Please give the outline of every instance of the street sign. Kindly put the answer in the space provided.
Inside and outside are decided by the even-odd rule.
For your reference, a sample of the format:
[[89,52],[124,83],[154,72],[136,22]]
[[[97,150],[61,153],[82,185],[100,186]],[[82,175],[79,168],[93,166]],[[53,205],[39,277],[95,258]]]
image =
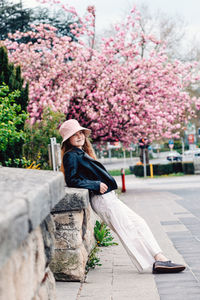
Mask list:
[[188,140],[189,144],[194,144],[194,134],[189,134],[188,136]]
[[169,141],[169,148],[172,150],[174,146],[174,142],[171,138]]
[[112,149],[119,149],[121,146],[121,142],[117,141],[114,142],[110,143],[112,142],[107,142],[107,150]]

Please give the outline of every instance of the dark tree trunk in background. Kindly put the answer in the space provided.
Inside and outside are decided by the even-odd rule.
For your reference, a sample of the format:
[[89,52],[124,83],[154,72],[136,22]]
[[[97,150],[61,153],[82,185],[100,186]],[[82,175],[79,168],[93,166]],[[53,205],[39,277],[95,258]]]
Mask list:
[[146,164],[149,164],[149,153],[147,148],[143,149],[144,148],[140,148],[140,160],[142,164],[143,162],[143,157],[144,153],[143,155],[144,151],[145,151]]

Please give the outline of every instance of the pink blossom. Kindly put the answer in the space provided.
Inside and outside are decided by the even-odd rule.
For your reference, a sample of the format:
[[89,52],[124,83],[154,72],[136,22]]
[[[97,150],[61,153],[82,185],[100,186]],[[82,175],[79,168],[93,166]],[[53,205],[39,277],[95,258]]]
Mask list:
[[[146,36],[141,30],[139,24],[140,15],[135,8],[125,21],[115,27],[116,33],[110,38],[104,38],[98,48],[94,50],[85,41],[86,37],[93,38],[95,30],[94,26],[95,10],[93,6],[88,7],[86,16],[82,19],[78,16],[73,8],[67,6],[56,0],[57,5],[61,5],[64,10],[73,13],[75,23],[70,26],[72,33],[80,37],[78,42],[73,42],[70,37],[59,37],[56,28],[47,24],[33,25],[31,30],[25,33],[17,32],[13,34],[9,34],[9,38],[4,42],[9,51],[9,59],[16,64],[20,63],[25,80],[30,83],[28,108],[31,123],[41,120],[44,107],[50,106],[55,111],[62,111],[70,117],[78,119],[82,125],[92,129],[92,139],[99,143],[103,141],[113,140],[117,138],[127,146],[132,142],[137,143],[139,138],[144,137],[151,141],[155,139],[178,137],[180,132],[188,120],[195,115],[193,106],[200,110],[200,99],[190,97],[187,88],[191,83],[197,84],[200,76],[195,71],[199,64],[186,64],[179,61],[168,60],[164,45],[158,52],[155,46],[161,42],[152,36]],[[154,48],[146,57],[141,57],[141,44],[145,42],[147,47]],[[19,38],[30,37],[36,39],[36,43],[18,44]],[[80,29],[76,23],[83,25]]]

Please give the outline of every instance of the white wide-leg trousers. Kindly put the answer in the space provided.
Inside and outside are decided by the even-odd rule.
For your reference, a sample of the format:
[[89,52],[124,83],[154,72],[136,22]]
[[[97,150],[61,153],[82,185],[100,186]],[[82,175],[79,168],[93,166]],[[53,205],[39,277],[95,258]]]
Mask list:
[[130,257],[132,262],[136,267],[139,272],[143,272],[148,269],[152,267],[154,260],[155,262],[154,256],[159,253],[162,252],[149,227],[143,218],[138,215],[122,202],[117,196],[114,191],[101,195],[96,195],[92,197],[91,202],[92,207],[97,214],[102,220],[106,224],[117,234],[122,244]]

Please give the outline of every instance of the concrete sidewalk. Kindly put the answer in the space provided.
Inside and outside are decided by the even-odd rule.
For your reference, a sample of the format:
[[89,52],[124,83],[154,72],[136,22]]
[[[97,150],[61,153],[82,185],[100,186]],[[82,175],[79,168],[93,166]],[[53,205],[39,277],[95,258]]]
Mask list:
[[[88,274],[84,283],[67,283],[57,282],[57,300],[76,300],[80,299],[89,300],[149,300],[155,300],[159,299],[164,300],[196,300],[200,299],[200,262],[196,260],[200,259],[200,240],[195,239],[194,230],[199,231],[199,227],[191,226],[194,224],[199,225],[199,220],[194,211],[188,209],[187,204],[183,201],[184,197],[179,195],[179,190],[185,192],[189,189],[195,190],[199,189],[199,182],[200,176],[189,177],[191,182],[188,183],[188,177],[183,177],[146,180],[142,179],[137,179],[132,176],[126,176],[126,180],[127,192],[120,195],[120,199],[146,220],[153,232],[164,253],[172,260],[179,263],[183,263],[188,266],[185,272],[177,274],[167,274],[153,275],[150,271],[149,273],[139,274],[136,269],[132,264],[128,255],[120,243],[118,246],[111,246],[106,248],[102,248],[100,255],[102,266],[90,271]],[[120,186],[120,177],[117,178]],[[197,209],[197,205],[193,209]],[[117,237],[114,238],[118,241]]]

